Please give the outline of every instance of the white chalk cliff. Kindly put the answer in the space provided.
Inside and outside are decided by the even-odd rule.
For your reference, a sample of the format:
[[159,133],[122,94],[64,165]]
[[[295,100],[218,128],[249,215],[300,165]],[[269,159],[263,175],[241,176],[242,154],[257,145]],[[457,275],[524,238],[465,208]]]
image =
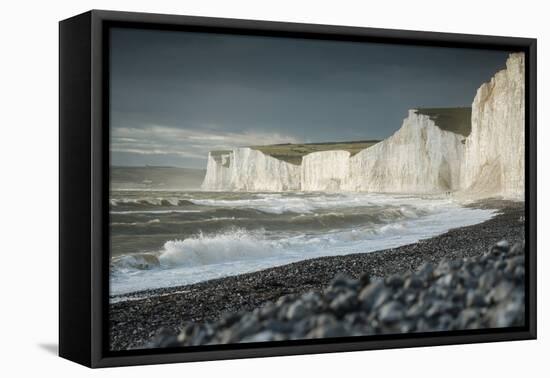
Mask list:
[[217,154],[210,152],[208,156],[207,167],[206,174],[201,187],[206,190],[218,191],[229,190],[233,190],[230,185],[231,181],[231,175],[232,169],[230,168],[232,152],[223,152]]
[[482,85],[478,90],[472,105],[472,131],[465,144],[464,159],[461,176],[461,187],[467,193],[483,197],[494,195],[499,195],[505,197],[520,197],[524,195],[525,145],[525,92],[524,53],[514,53],[508,58],[505,69],[497,73],[489,82]]
[[350,152],[346,151],[336,150],[334,151],[323,151],[311,153],[306,155],[302,158],[301,173],[301,190],[306,191],[341,191],[349,179],[350,169]]
[[208,157],[207,172],[202,187],[205,190],[248,191],[291,191],[300,190],[300,178],[301,170],[300,166],[288,163],[265,154],[257,150],[245,147],[246,148],[236,148],[227,153],[215,156],[211,152]]
[[407,193],[428,193],[457,192],[483,197],[499,196],[508,197],[519,197],[524,193],[524,55],[519,53],[510,55],[506,69],[497,73],[490,82],[482,85],[477,92],[472,106],[470,135],[466,136],[442,127],[437,118],[424,114],[419,110],[410,110],[400,129],[386,139],[353,155],[349,151],[337,150],[314,152],[303,156],[301,166],[272,157],[252,148],[236,148],[228,152],[209,154],[206,176],[202,186],[204,190],[251,191],[351,191]]
[[349,176],[344,188],[351,191],[382,192],[407,193],[433,193],[451,191],[459,189],[460,165],[463,155],[463,136],[440,128],[426,115],[418,114],[416,110],[410,110],[400,129],[387,139],[371,147],[361,151],[350,159]]

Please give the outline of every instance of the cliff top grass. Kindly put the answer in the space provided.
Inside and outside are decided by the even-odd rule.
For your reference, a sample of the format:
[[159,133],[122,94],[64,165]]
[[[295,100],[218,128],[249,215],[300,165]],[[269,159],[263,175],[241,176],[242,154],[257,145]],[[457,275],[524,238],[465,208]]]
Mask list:
[[379,142],[378,140],[364,140],[362,141],[340,142],[312,143],[298,144],[280,144],[260,146],[251,146],[249,147],[260,151],[265,154],[292,164],[300,165],[302,161],[302,157],[310,153],[322,151],[341,150],[348,151],[352,156],[360,151],[373,145]]
[[455,108],[417,108],[416,110],[417,114],[421,114],[429,116],[432,121],[443,130],[450,131],[467,137],[471,131],[471,107],[457,107]]

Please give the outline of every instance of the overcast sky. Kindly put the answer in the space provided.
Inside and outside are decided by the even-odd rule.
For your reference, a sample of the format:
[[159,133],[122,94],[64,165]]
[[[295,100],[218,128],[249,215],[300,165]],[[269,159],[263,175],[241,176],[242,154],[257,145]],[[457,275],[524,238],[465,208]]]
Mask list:
[[111,43],[111,91],[112,165],[163,165],[205,168],[208,151],[239,146],[293,142],[345,141],[386,138],[398,129],[409,108],[470,106],[477,88],[505,66],[507,52],[480,50],[421,47],[281,38],[130,29],[113,29]]

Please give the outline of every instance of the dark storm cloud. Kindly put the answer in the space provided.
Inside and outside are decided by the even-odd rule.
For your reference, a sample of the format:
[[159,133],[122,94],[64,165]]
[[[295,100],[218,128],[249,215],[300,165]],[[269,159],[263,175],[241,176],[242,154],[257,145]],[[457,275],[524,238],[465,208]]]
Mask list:
[[124,165],[154,164],[203,167],[208,150],[245,145],[296,142],[341,141],[385,138],[398,129],[409,108],[426,107],[470,106],[478,87],[505,66],[507,52],[389,45],[264,37],[127,29],[116,29],[112,31],[111,68],[111,124],[113,128],[113,164]]

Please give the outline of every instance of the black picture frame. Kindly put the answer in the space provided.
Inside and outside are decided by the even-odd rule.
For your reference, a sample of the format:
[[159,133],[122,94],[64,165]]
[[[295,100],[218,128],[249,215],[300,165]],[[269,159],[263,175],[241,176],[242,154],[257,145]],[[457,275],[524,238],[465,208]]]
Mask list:
[[[59,22],[59,186],[60,220],[59,231],[59,356],[90,367],[101,367],[241,358],[395,348],[532,339],[536,338],[536,52],[536,39],[478,35],[456,34],[244,20],[93,10]],[[343,338],[141,350],[108,351],[108,270],[109,232],[108,228],[109,162],[109,89],[108,84],[109,28],[114,26],[278,36],[336,40],[376,42],[396,44],[512,50],[525,52],[526,82],[525,132],[526,138],[526,282],[526,327]]]

